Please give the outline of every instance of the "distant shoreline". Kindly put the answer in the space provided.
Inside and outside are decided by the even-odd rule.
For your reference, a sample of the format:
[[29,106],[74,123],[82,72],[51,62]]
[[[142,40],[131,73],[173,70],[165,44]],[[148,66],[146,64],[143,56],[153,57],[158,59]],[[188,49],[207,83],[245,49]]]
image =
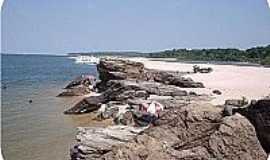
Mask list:
[[180,63],[193,64],[206,64],[223,65],[228,65],[241,66],[245,66],[262,67],[269,68],[270,66],[264,65],[262,65],[258,63],[245,62],[231,61],[201,61],[197,60],[199,61],[193,60],[178,60],[175,58],[146,58],[152,61],[159,61]]
[[[112,55],[100,54],[100,56],[110,56],[114,57],[120,56],[124,58],[144,58],[148,59],[152,61],[156,61],[173,62],[177,63],[194,64],[205,64],[224,65],[228,65],[241,66],[245,66],[260,67],[269,68],[270,66],[270,65],[262,65],[258,63],[247,62],[229,61],[203,61],[197,60],[199,61],[193,60],[179,60],[175,58],[151,58],[144,56],[130,56],[116,55]],[[47,54],[26,54],[8,53],[1,53],[2,56],[35,56],[54,57],[69,57],[73,55],[71,55],[66,54],[66,55]],[[78,52],[77,56],[81,55]],[[73,56],[75,55],[74,53]],[[90,54],[89,55],[90,57]]]

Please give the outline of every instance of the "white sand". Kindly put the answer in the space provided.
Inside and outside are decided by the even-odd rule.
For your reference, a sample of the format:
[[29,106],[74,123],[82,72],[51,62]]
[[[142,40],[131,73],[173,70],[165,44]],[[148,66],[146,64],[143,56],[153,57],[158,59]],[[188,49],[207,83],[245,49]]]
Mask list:
[[[200,89],[185,89],[190,91],[194,91],[198,93],[204,93],[213,95],[215,97],[212,103],[215,104],[224,104],[225,99],[233,99],[245,97],[249,99],[259,99],[269,95],[270,93],[270,68],[247,66],[221,65],[205,64],[196,64],[202,67],[213,67],[213,72],[205,74],[200,74],[202,73],[188,75],[185,77],[191,77],[195,81],[202,82],[206,88]],[[195,64],[191,64],[175,62],[154,61],[144,58],[132,58],[132,60],[143,62],[146,68],[155,69],[165,70],[180,71],[192,71]],[[216,95],[211,93],[215,89],[222,91],[222,95]]]

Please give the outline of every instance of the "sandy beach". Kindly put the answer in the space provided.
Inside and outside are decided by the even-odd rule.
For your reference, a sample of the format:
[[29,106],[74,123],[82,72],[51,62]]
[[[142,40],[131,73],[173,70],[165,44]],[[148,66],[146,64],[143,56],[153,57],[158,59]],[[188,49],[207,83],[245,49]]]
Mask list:
[[[198,65],[201,67],[209,67],[213,68],[213,72],[205,74],[197,73],[199,74],[194,74],[186,75],[186,77],[191,77],[194,81],[202,82],[205,86],[205,88],[198,88],[186,89],[184,90],[194,91],[200,93],[210,94],[215,98],[210,102],[216,105],[223,104],[226,99],[235,99],[245,97],[249,100],[254,99],[259,99],[266,96],[270,95],[270,68],[250,66],[223,65],[207,64],[199,64],[191,63],[193,64],[176,62],[154,61],[149,59],[143,58],[132,58],[131,60],[140,62],[144,63],[145,67],[151,69],[167,70],[178,71],[188,71],[192,72],[194,65]],[[219,90],[223,93],[220,95],[216,95],[211,92],[216,89]]]

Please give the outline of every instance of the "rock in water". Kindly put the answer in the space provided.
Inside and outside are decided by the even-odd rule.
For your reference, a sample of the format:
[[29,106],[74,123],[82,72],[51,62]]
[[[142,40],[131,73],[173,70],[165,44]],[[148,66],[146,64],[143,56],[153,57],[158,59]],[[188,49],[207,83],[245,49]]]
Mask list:
[[88,97],[84,99],[78,103],[73,107],[69,109],[64,112],[66,114],[79,114],[88,113],[99,109],[102,103],[104,103],[106,100],[103,95],[99,95],[101,96],[94,96]]
[[62,97],[75,96],[82,96],[90,93],[91,91],[91,89],[90,88],[86,86],[80,85],[81,86],[72,87],[74,88],[65,89],[65,91],[64,91],[58,95],[58,97]]
[[76,78],[72,81],[65,87],[65,91],[59,94],[58,97],[73,96],[80,96],[88,94],[91,92],[91,88],[93,89],[94,84],[95,86],[96,78],[94,76],[90,75],[82,75]]

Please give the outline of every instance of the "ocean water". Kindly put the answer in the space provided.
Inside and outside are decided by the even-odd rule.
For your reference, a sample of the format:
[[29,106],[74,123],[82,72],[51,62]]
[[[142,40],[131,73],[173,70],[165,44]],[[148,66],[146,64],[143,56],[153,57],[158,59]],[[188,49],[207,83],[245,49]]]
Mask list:
[[[75,64],[72,59],[68,59],[67,57],[53,56],[29,55],[2,55],[1,71],[2,75],[2,102],[1,106],[2,116],[2,153],[5,159],[10,160],[46,160],[51,159],[60,160],[69,158],[69,149],[71,145],[75,140],[76,127],[80,125],[84,117],[77,117],[63,114],[63,111],[78,102],[82,97],[63,98],[55,97],[61,92],[63,87],[71,80],[81,74],[89,74],[96,75],[96,66],[81,64]],[[29,103],[30,98],[33,102]]]

